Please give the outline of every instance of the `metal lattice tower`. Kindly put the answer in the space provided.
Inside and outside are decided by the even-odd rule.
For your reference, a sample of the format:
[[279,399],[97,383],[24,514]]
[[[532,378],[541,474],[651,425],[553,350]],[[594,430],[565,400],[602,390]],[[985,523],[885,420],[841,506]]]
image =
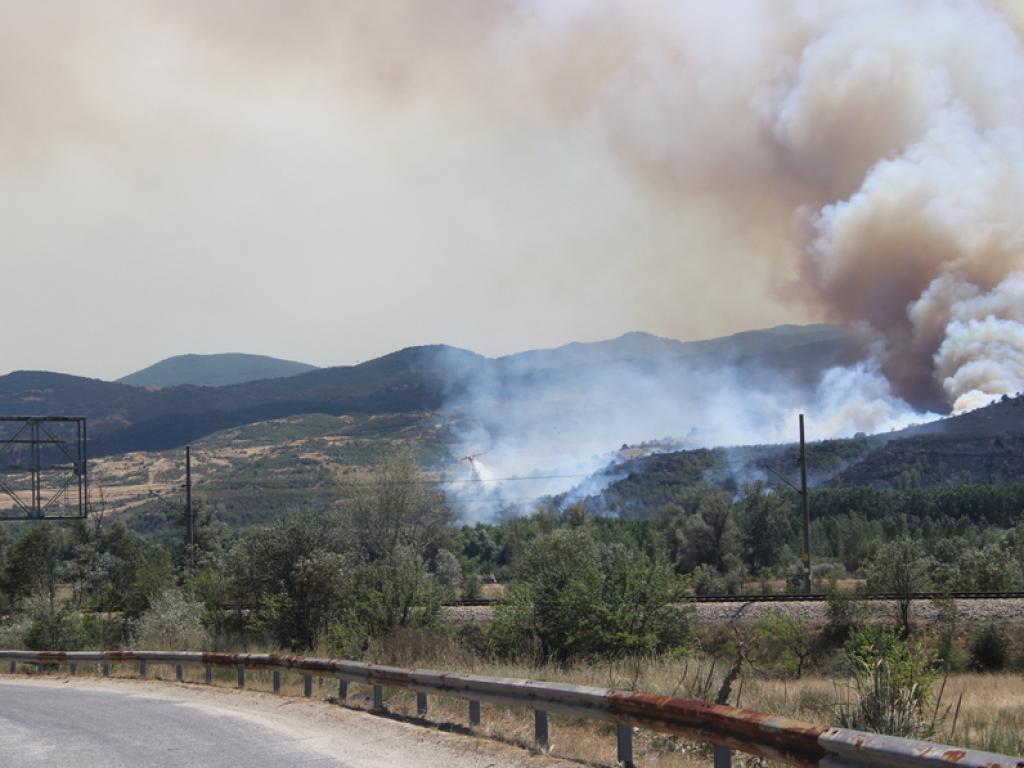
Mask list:
[[0,416],[0,520],[77,519],[86,517],[88,509],[88,478],[86,444],[86,419],[82,417],[56,416]]

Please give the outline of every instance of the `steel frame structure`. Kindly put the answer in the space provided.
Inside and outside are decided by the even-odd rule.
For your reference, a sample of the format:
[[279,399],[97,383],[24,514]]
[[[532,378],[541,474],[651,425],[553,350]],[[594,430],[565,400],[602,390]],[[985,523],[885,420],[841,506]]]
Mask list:
[[[85,417],[59,416],[0,416],[0,427],[13,426],[13,432],[0,437],[0,498],[6,497],[14,501],[14,507],[0,510],[0,521],[52,519],[81,519],[88,515],[87,431]],[[28,475],[30,487],[26,501],[25,492],[14,489],[8,479],[13,475]],[[18,448],[27,449],[28,466],[22,466],[17,460]],[[51,511],[64,508],[75,510],[69,514],[52,514]],[[44,483],[44,478],[56,478],[54,483]],[[69,500],[65,508],[60,505],[61,500]],[[77,495],[77,499],[69,499],[69,495]]]

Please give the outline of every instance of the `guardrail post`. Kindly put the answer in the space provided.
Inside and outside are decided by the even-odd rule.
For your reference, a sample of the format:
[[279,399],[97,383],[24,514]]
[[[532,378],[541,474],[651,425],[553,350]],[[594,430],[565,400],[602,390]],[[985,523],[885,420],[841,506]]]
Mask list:
[[209,666],[205,666],[205,684],[212,685],[213,681],[213,667]]
[[[104,677],[110,677],[110,662],[102,662],[102,673]],[[13,666],[13,661],[12,664]]]
[[17,663],[15,660],[11,660],[9,670],[11,675],[16,674],[16,672]]
[[147,674],[147,661],[142,661],[139,663],[138,674],[140,678],[146,678]]
[[313,690],[313,675],[304,675],[304,696],[311,699]]
[[338,695],[339,699],[343,701],[347,699],[348,695],[348,680],[339,680],[339,691]]
[[543,710],[535,710],[535,741],[538,747],[545,749],[549,746],[549,730],[548,713]]
[[237,671],[237,688],[245,688],[245,670],[243,667],[239,667]]
[[273,692],[278,695],[281,691],[281,674],[280,670],[275,669],[272,674],[273,686]]
[[481,724],[481,707],[479,701],[471,700],[469,702],[469,724],[475,726]]
[[416,696],[417,712],[418,716],[422,717],[426,715],[428,711],[428,701],[427,694],[422,692],[417,692]]
[[181,664],[177,664],[175,668],[176,682],[183,682],[183,667]]
[[373,709],[380,710],[384,708],[383,699],[383,686],[375,685],[373,688]]
[[715,745],[714,750],[714,768],[731,768],[732,764],[732,752],[729,748]]
[[77,664],[75,663],[69,663],[69,675],[71,676],[75,676],[76,674],[77,668]]
[[617,759],[619,764],[624,768],[635,768],[635,764],[633,758],[633,727],[621,724],[617,726]]

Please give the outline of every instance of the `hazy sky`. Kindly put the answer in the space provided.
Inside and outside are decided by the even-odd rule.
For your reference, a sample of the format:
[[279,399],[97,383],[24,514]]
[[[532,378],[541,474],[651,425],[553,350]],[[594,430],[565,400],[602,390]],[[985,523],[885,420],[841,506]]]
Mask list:
[[[793,321],[851,319],[792,286],[800,276],[801,205],[820,206],[854,193],[866,167],[831,167],[832,150],[780,138],[777,77],[795,77],[812,39],[827,26],[809,3],[738,0],[714,11],[711,3],[667,0],[350,0],[254,0],[244,3],[188,0],[0,2],[0,220],[3,293],[0,371],[43,368],[112,379],[172,354],[245,350],[327,365],[368,359],[407,345],[444,342],[492,355],[642,330],[685,339]],[[907,3],[837,2],[821,8],[902,6],[907,30],[917,31]],[[1020,14],[1016,1],[966,4]]]
[[[722,250],[707,252],[707,233],[741,226],[722,209],[680,205],[639,177],[610,146],[603,126],[572,110],[564,113],[516,93],[503,102],[457,82],[429,50],[407,59],[405,46],[456,44],[443,28],[442,4],[472,15],[471,3],[407,2],[407,19],[359,9],[367,3],[0,2],[0,219],[3,293],[0,371],[44,368],[110,379],[179,352],[250,351],[326,365],[367,359],[407,345],[444,342],[491,354],[612,336],[635,328],[678,337],[697,337],[808,317],[771,296],[766,270],[757,268],[738,239]],[[736,278],[729,297],[707,287],[724,273]],[[420,66],[437,70],[415,83]]]

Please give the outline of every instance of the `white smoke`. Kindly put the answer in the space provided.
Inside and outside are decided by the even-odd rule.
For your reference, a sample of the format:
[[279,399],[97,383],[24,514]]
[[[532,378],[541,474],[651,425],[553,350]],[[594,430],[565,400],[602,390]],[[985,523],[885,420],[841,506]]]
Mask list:
[[916,412],[892,393],[887,380],[872,362],[826,370],[817,385],[807,387],[768,367],[701,366],[670,360],[657,362],[628,360],[573,368],[553,367],[511,371],[494,360],[488,367],[459,365],[460,357],[440,357],[440,372],[457,391],[444,405],[454,420],[453,457],[463,456],[445,489],[464,520],[490,519],[500,510],[527,511],[541,497],[567,494],[564,503],[598,492],[617,477],[616,464],[649,452],[719,446],[791,442],[796,439],[798,413],[809,413],[808,435],[812,440],[888,431],[937,417]]

